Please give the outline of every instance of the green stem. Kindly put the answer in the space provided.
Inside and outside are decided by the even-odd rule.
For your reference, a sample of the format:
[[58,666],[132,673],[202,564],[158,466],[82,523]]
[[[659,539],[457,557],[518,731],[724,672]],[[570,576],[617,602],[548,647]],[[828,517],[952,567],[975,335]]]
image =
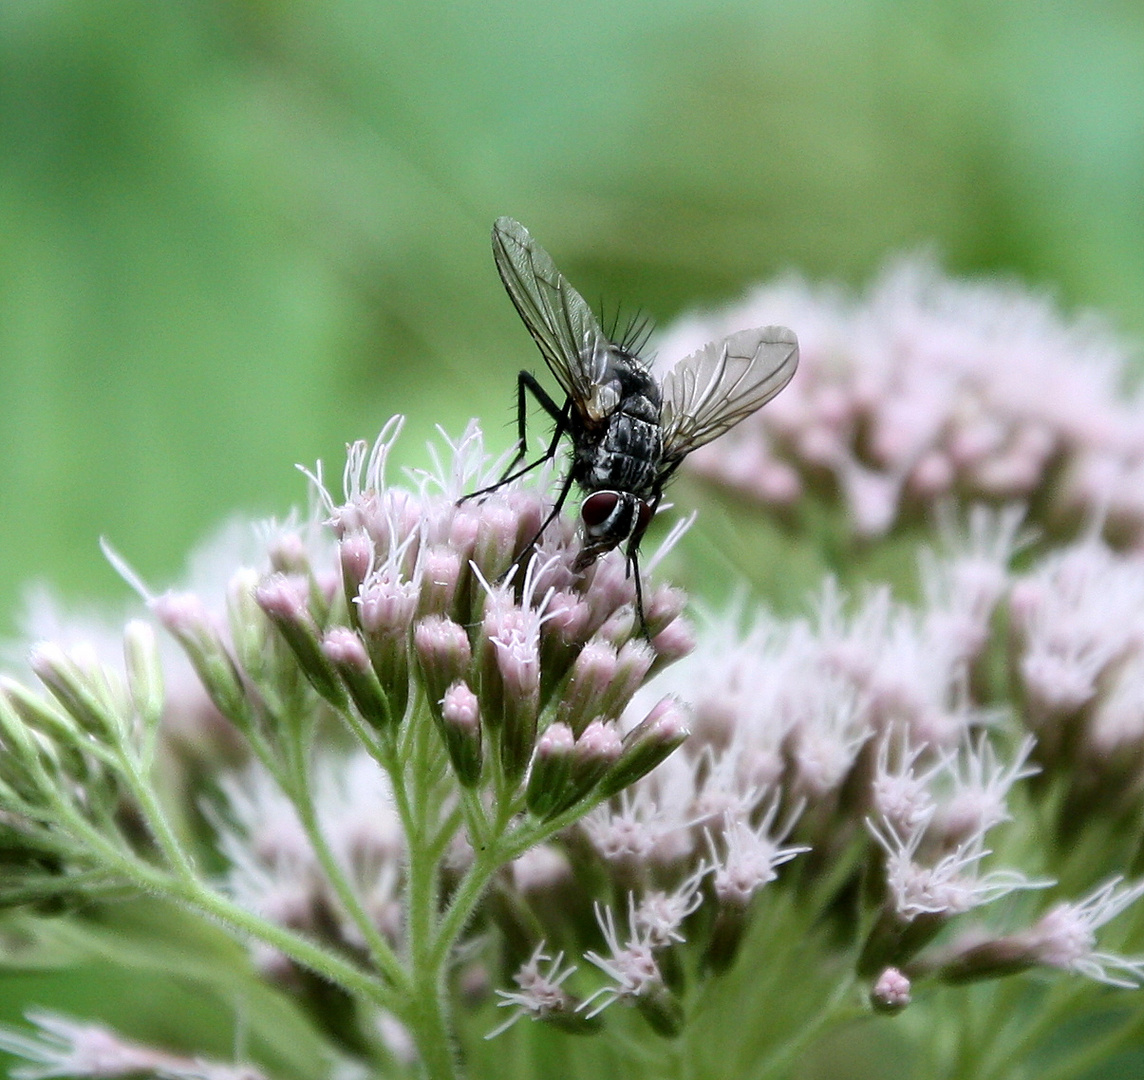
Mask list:
[[196,878],[196,866],[179,841],[162,806],[156,796],[154,787],[137,771],[136,762],[125,758],[122,763],[124,770],[123,774],[128,787],[135,799],[149,831],[162,853],[181,878],[192,880]]
[[505,861],[502,848],[494,842],[476,853],[473,863],[466,870],[437,926],[436,938],[433,947],[433,964],[440,965],[444,963],[457,939],[468,922],[476,905],[497,869]]
[[[414,721],[419,727],[408,744],[410,755],[408,767],[394,777],[394,787],[401,790],[402,817],[410,824],[406,831],[408,846],[407,918],[408,959],[412,978],[412,989],[399,1014],[415,1039],[426,1075],[433,1080],[454,1080],[457,1072],[444,985],[447,956],[435,948],[438,938],[437,916],[439,901],[440,852],[431,840],[437,831],[432,825],[440,810],[432,768],[433,747],[429,739],[431,722],[424,710],[420,710]],[[409,791],[400,781],[408,779]]]
[[179,901],[237,930],[257,938],[350,993],[390,1010],[394,1009],[397,997],[377,979],[359,968],[298,934],[268,921],[220,895],[193,875],[175,875],[146,862],[132,852],[116,845],[71,807],[60,823],[78,843],[88,858],[94,858],[120,874],[128,882],[147,891]]
[[406,975],[388,942],[379,931],[363,907],[360,896],[348,878],[330,847],[326,836],[320,824],[313,796],[314,787],[306,762],[300,757],[294,764],[294,782],[288,792],[311,845],[327,878],[342,906],[362,935],[374,964],[399,992],[407,989]]
[[453,1037],[448,1022],[448,1014],[440,978],[434,977],[415,981],[404,1010],[399,1014],[416,1040],[424,1075],[430,1080],[455,1080],[459,1076]]
[[149,886],[156,891],[163,891],[227,925],[251,935],[279,950],[286,956],[357,997],[390,1011],[396,1009],[397,1001],[395,994],[375,977],[294,932],[269,922],[226,899],[200,882],[171,882],[160,879],[150,881]]

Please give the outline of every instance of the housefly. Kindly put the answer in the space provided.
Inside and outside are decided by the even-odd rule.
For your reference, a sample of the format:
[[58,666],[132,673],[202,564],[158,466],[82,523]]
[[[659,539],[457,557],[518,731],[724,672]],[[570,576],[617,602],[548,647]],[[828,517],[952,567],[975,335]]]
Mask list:
[[[574,483],[586,494],[580,512],[584,544],[573,568],[578,572],[626,541],[627,570],[634,575],[637,611],[643,633],[647,635],[638,562],[639,546],[659,504],[665,486],[689,453],[724,433],[774,397],[794,375],[798,359],[797,336],[787,328],[771,326],[737,332],[686,357],[658,380],[639,353],[642,335],[637,331],[616,342],[605,334],[589,306],[556,267],[549,255],[518,221],[501,216],[492,229],[493,256],[503,284],[565,397],[560,405],[527,370],[518,373],[518,442],[516,455],[498,483],[472,493],[466,499],[490,493],[553,458],[564,435],[571,441],[572,459],[551,512],[523,554],[531,550],[563,506]],[[521,468],[526,453],[527,390],[554,422],[553,436],[544,455]]]

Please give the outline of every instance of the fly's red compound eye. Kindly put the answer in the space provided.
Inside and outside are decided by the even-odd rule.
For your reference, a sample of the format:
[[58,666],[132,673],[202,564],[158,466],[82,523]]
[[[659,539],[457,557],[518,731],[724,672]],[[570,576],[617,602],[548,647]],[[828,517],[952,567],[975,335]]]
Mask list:
[[652,505],[647,500],[641,500],[639,506],[636,533],[640,537],[646,530],[652,517],[653,511]]
[[600,526],[608,519],[615,509],[619,501],[619,496],[616,492],[608,491],[600,491],[592,494],[583,502],[581,509],[581,518],[587,528],[596,528]]

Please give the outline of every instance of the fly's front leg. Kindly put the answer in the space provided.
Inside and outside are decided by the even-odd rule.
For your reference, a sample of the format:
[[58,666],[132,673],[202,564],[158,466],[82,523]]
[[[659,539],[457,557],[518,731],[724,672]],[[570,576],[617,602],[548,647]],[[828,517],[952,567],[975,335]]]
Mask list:
[[563,480],[557,497],[551,511],[540,526],[536,533],[516,557],[510,569],[519,566],[525,566],[547,528],[560,513],[570,491],[573,481],[573,475],[571,469]]
[[654,517],[661,498],[657,493],[648,505],[647,515],[642,515],[628,542],[626,553],[627,565],[627,572],[633,575],[636,600],[636,609],[641,635],[647,641],[651,642],[651,636],[646,619],[643,599],[642,576],[640,571],[638,558],[639,548],[646,531]]
[[[521,370],[518,375],[518,431],[517,452],[502,476],[496,483],[463,496],[458,503],[493,492],[554,458],[561,438],[568,428],[568,420],[572,403],[569,399],[561,409],[530,372]],[[527,451],[527,411],[526,390],[530,392],[538,403],[555,423],[553,437],[545,453],[535,461],[517,470]]]

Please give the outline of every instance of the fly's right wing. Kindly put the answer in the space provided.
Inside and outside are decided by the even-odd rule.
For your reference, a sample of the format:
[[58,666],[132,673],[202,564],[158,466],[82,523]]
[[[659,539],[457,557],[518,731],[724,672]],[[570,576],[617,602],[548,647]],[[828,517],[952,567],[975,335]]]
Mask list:
[[757,410],[786,386],[798,366],[798,345],[796,335],[786,327],[771,326],[737,332],[721,341],[711,343],[680,361],[667,373],[661,384],[661,421],[665,463],[673,468],[690,452],[719,436]]
[[614,406],[603,386],[613,347],[599,325],[589,306],[556,267],[550,256],[531,236],[526,228],[510,217],[499,217],[493,226],[492,243],[495,262],[502,281],[513,303],[565,393],[582,415],[597,421]]

